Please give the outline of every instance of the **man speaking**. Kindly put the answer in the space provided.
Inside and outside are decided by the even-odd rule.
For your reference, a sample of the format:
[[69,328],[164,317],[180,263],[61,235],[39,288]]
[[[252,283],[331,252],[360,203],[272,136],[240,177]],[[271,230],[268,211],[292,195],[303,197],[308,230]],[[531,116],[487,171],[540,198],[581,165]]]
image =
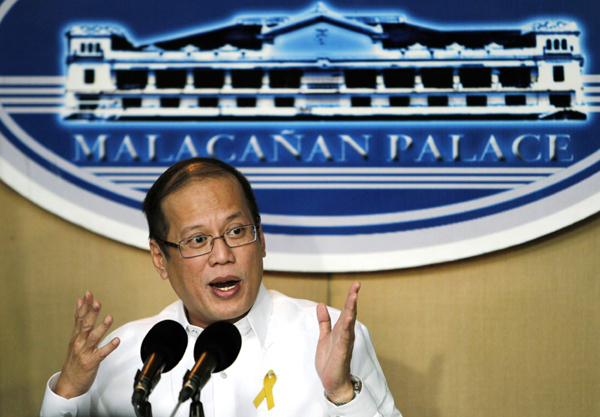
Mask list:
[[[41,412],[41,416],[135,416],[131,400],[136,372],[141,366],[140,347],[145,336],[156,323],[167,319],[179,322],[187,333],[188,345],[182,360],[169,372],[164,374],[149,398],[154,416],[169,416],[175,408],[185,372],[194,366],[194,343],[203,329],[216,321],[227,321],[235,324],[242,337],[242,347],[236,361],[226,370],[213,376],[200,392],[206,417],[295,416],[346,416],[351,417],[400,416],[379,365],[367,329],[356,320],[359,283],[352,284],[342,312],[309,301],[293,299],[274,291],[267,291],[262,282],[265,242],[256,201],[248,180],[233,167],[215,159],[195,158],[177,163],[162,174],[149,191],[143,205],[150,231],[150,250],[153,263],[161,278],[169,281],[180,300],[169,306],[156,316],[124,325],[100,343],[113,321],[110,314],[96,327],[101,305],[89,291],[78,301],[74,328],[62,372],[53,376],[48,383]],[[177,410],[177,416],[188,416],[188,402]]]

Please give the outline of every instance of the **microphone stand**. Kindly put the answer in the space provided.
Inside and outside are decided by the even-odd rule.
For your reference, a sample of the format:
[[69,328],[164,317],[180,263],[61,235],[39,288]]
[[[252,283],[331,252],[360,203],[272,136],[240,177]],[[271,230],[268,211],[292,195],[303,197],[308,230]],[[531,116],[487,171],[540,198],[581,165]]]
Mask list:
[[[138,370],[135,377],[134,386],[134,395],[132,399],[133,404],[135,413],[137,417],[153,417],[151,404],[148,400],[149,394],[143,390],[143,401],[139,402],[139,396],[136,397],[136,393],[140,393],[135,390],[141,379],[141,370]],[[161,378],[161,370],[158,370],[152,379],[150,386],[150,393],[157,384]]]
[[151,404],[147,399],[142,403],[140,404],[136,407],[134,407],[135,412],[137,417],[153,417],[152,414],[152,409]]
[[203,409],[203,406],[200,400],[200,390],[199,388],[195,394],[194,394],[192,398],[192,402],[190,406],[190,411],[189,416],[192,417],[205,417]]

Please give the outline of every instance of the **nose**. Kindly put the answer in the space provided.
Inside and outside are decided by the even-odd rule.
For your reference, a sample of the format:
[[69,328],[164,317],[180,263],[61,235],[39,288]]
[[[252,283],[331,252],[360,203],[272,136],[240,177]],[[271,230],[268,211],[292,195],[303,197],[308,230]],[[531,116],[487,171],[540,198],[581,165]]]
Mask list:
[[209,262],[211,266],[219,264],[224,264],[235,261],[235,258],[232,249],[225,243],[224,238],[221,236],[213,239],[213,248],[209,256]]

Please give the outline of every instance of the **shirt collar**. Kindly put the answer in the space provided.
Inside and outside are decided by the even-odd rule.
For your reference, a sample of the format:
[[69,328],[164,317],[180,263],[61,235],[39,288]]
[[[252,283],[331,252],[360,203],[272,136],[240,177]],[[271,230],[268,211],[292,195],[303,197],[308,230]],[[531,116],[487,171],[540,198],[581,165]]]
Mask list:
[[[246,333],[251,329],[257,337],[262,347],[264,347],[268,330],[269,323],[273,308],[273,301],[265,286],[261,283],[256,301],[249,312],[247,316],[235,323],[243,336]],[[190,324],[185,312],[184,306],[181,300],[179,302],[180,307],[177,313],[177,321],[183,325],[187,332],[197,336],[201,333],[202,329],[200,327]]]

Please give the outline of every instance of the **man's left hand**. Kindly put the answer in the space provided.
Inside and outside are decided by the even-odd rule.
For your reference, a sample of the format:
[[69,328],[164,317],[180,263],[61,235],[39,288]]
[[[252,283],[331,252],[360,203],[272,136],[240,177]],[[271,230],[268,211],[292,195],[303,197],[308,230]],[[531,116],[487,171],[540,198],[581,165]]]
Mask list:
[[336,403],[343,403],[351,401],[354,395],[350,372],[350,365],[355,337],[354,329],[357,315],[357,302],[360,283],[356,281],[351,287],[345,304],[338,320],[332,330],[330,316],[326,306],[321,302],[317,307],[317,317],[319,322],[320,334],[315,361],[316,369],[325,390],[330,401]]

